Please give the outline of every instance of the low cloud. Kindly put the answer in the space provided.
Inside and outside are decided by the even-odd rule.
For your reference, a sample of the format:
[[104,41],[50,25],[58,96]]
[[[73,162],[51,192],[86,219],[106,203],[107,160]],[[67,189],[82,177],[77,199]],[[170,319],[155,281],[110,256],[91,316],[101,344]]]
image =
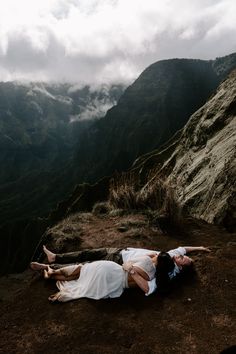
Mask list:
[[157,60],[176,57],[189,57],[208,59],[228,54],[235,51],[236,45],[236,4],[234,0],[150,0],[146,1],[140,0],[44,0],[37,2],[30,0],[9,0],[0,2],[0,80],[62,81],[77,82],[83,84],[110,82],[121,82],[128,83],[139,75],[144,68]]
[[84,121],[95,120],[105,116],[106,112],[112,107],[116,104],[116,101],[110,101],[102,102],[98,100],[95,100],[89,104],[88,105],[84,111],[83,111],[78,115],[71,115],[70,118],[70,122],[72,123],[78,121]]
[[[103,117],[110,108],[117,104],[117,101],[121,93],[124,89],[124,87],[116,87],[108,85],[100,85],[99,84],[88,87],[89,93],[86,97],[84,104],[80,103],[80,114],[70,116],[70,122],[94,120]],[[78,84],[69,88],[68,93],[72,93],[78,91],[76,90],[80,88]],[[112,90],[116,91],[116,90],[120,93],[117,97],[117,91],[116,94]]]

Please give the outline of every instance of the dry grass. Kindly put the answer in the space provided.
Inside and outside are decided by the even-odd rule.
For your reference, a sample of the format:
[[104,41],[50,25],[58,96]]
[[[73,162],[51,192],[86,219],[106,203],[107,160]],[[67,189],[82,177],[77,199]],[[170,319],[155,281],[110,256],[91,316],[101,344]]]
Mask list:
[[110,188],[109,201],[113,209],[121,209],[130,210],[137,209],[136,194],[137,196],[137,187],[138,181],[136,175],[132,173],[124,173],[116,175],[113,179],[112,177],[110,184]]
[[107,202],[100,202],[96,203],[93,207],[92,212],[93,214],[98,216],[99,215],[103,215],[108,214],[111,210],[111,205]]
[[145,185],[141,186],[140,185],[138,174],[133,172],[125,173],[116,176],[111,180],[110,187],[109,203],[113,209],[134,210],[150,210],[155,211],[156,217],[164,217],[174,224],[180,224],[182,219],[182,211],[177,199],[174,186],[172,186],[167,182],[157,177],[157,171],[152,170],[147,177],[147,181]]
[[72,250],[78,248],[79,248],[81,241],[81,228],[80,224],[81,218],[81,214],[75,214],[66,218],[52,228],[48,229],[47,234],[47,238],[50,240],[49,245],[53,244],[57,252],[61,252],[65,249],[65,244],[69,245],[69,249]]
[[122,217],[122,216],[127,214],[127,211],[123,209],[111,209],[110,213],[109,214],[110,216],[115,217]]
[[147,220],[143,220],[135,219],[133,217],[122,221],[123,222],[119,222],[119,227],[125,227],[130,229],[131,228],[138,228],[143,227],[147,225]]

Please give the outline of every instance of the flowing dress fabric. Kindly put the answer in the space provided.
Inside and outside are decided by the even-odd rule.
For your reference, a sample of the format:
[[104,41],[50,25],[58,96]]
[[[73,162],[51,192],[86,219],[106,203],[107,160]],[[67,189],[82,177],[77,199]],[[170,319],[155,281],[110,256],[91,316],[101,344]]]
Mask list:
[[[127,272],[124,271],[122,267],[114,262],[110,261],[95,261],[97,262],[88,263],[82,266],[79,278],[75,280],[69,281],[57,281],[56,284],[60,292],[58,300],[63,302],[84,297],[93,299],[112,298],[119,297],[123,292],[124,288],[128,288],[128,281]],[[71,273],[78,266],[71,266]]]

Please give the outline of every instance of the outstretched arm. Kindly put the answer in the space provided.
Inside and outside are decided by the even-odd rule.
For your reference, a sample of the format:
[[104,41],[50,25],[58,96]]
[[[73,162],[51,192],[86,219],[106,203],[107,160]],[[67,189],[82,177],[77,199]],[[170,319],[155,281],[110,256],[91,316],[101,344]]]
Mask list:
[[186,253],[189,253],[195,251],[211,252],[210,249],[203,246],[184,246],[184,247],[186,251]]

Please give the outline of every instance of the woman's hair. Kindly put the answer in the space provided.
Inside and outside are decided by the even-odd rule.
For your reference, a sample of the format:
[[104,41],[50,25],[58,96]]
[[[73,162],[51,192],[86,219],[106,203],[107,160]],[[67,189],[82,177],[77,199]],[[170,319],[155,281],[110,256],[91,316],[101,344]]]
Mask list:
[[160,252],[158,256],[158,261],[156,269],[156,280],[157,290],[160,294],[164,295],[169,292],[170,288],[170,282],[169,273],[173,271],[175,264],[173,260],[167,252]]

